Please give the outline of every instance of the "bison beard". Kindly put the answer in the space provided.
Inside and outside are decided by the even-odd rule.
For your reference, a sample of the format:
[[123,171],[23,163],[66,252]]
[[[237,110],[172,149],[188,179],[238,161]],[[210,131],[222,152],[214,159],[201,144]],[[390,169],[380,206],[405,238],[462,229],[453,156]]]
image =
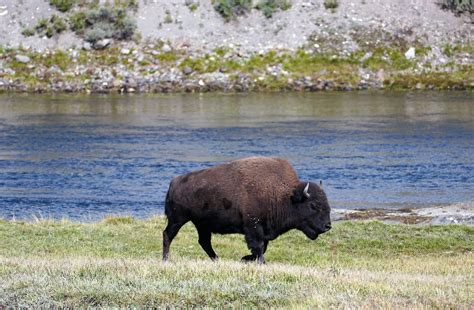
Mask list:
[[325,194],[321,187],[311,182],[301,182],[289,162],[279,158],[251,157],[221,165],[175,177],[171,182],[166,198],[165,211],[168,221],[167,226],[163,232],[163,261],[168,259],[170,244],[182,226],[191,220],[198,232],[200,245],[213,261],[218,258],[211,245],[211,233],[227,234],[236,233],[244,234],[251,255],[244,256],[242,260],[249,261],[256,260],[260,263],[264,263],[264,255],[269,241],[292,229],[299,229],[313,240],[331,228],[330,215],[330,208]]

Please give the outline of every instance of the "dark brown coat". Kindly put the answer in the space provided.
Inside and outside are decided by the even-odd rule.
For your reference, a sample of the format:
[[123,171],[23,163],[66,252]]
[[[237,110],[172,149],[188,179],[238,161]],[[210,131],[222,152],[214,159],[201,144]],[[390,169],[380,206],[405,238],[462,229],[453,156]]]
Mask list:
[[[269,242],[288,230],[295,228],[302,230],[307,236],[313,239],[330,228],[329,207],[325,194],[318,185],[306,182],[300,182],[294,170],[288,161],[280,158],[251,157],[176,177],[172,180],[166,199],[165,212],[168,219],[168,225],[163,234],[163,259],[167,260],[170,243],[182,225],[189,221],[193,222],[199,232],[199,242],[208,255],[213,259],[218,258],[211,246],[211,233],[225,234],[234,233],[244,234],[252,254],[243,259],[263,261],[263,255]],[[308,198],[302,193],[308,184]]]

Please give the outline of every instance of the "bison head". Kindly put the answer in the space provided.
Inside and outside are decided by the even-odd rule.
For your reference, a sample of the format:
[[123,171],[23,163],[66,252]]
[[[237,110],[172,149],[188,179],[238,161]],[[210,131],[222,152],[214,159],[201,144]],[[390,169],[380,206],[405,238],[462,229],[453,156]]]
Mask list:
[[299,220],[296,228],[302,231],[306,236],[312,240],[315,240],[319,235],[328,231],[331,229],[330,211],[330,207],[325,193],[320,186],[314,183],[301,182],[293,192],[291,199]]

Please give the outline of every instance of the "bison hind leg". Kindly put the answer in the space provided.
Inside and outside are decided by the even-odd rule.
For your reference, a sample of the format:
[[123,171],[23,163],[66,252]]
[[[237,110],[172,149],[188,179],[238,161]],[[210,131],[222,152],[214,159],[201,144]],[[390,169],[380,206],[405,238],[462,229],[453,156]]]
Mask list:
[[167,226],[163,232],[163,261],[165,261],[168,259],[169,251],[170,246],[172,241],[179,231],[180,229],[186,222],[171,222],[169,219],[168,222]]

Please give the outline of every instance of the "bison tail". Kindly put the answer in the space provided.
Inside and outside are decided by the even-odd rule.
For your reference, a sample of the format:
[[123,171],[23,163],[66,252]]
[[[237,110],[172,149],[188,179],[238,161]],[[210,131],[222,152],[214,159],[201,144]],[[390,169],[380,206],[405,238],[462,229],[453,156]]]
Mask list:
[[170,215],[171,203],[172,203],[170,199],[170,191],[169,189],[166,195],[165,205],[164,212],[165,210],[165,214],[168,218]]

